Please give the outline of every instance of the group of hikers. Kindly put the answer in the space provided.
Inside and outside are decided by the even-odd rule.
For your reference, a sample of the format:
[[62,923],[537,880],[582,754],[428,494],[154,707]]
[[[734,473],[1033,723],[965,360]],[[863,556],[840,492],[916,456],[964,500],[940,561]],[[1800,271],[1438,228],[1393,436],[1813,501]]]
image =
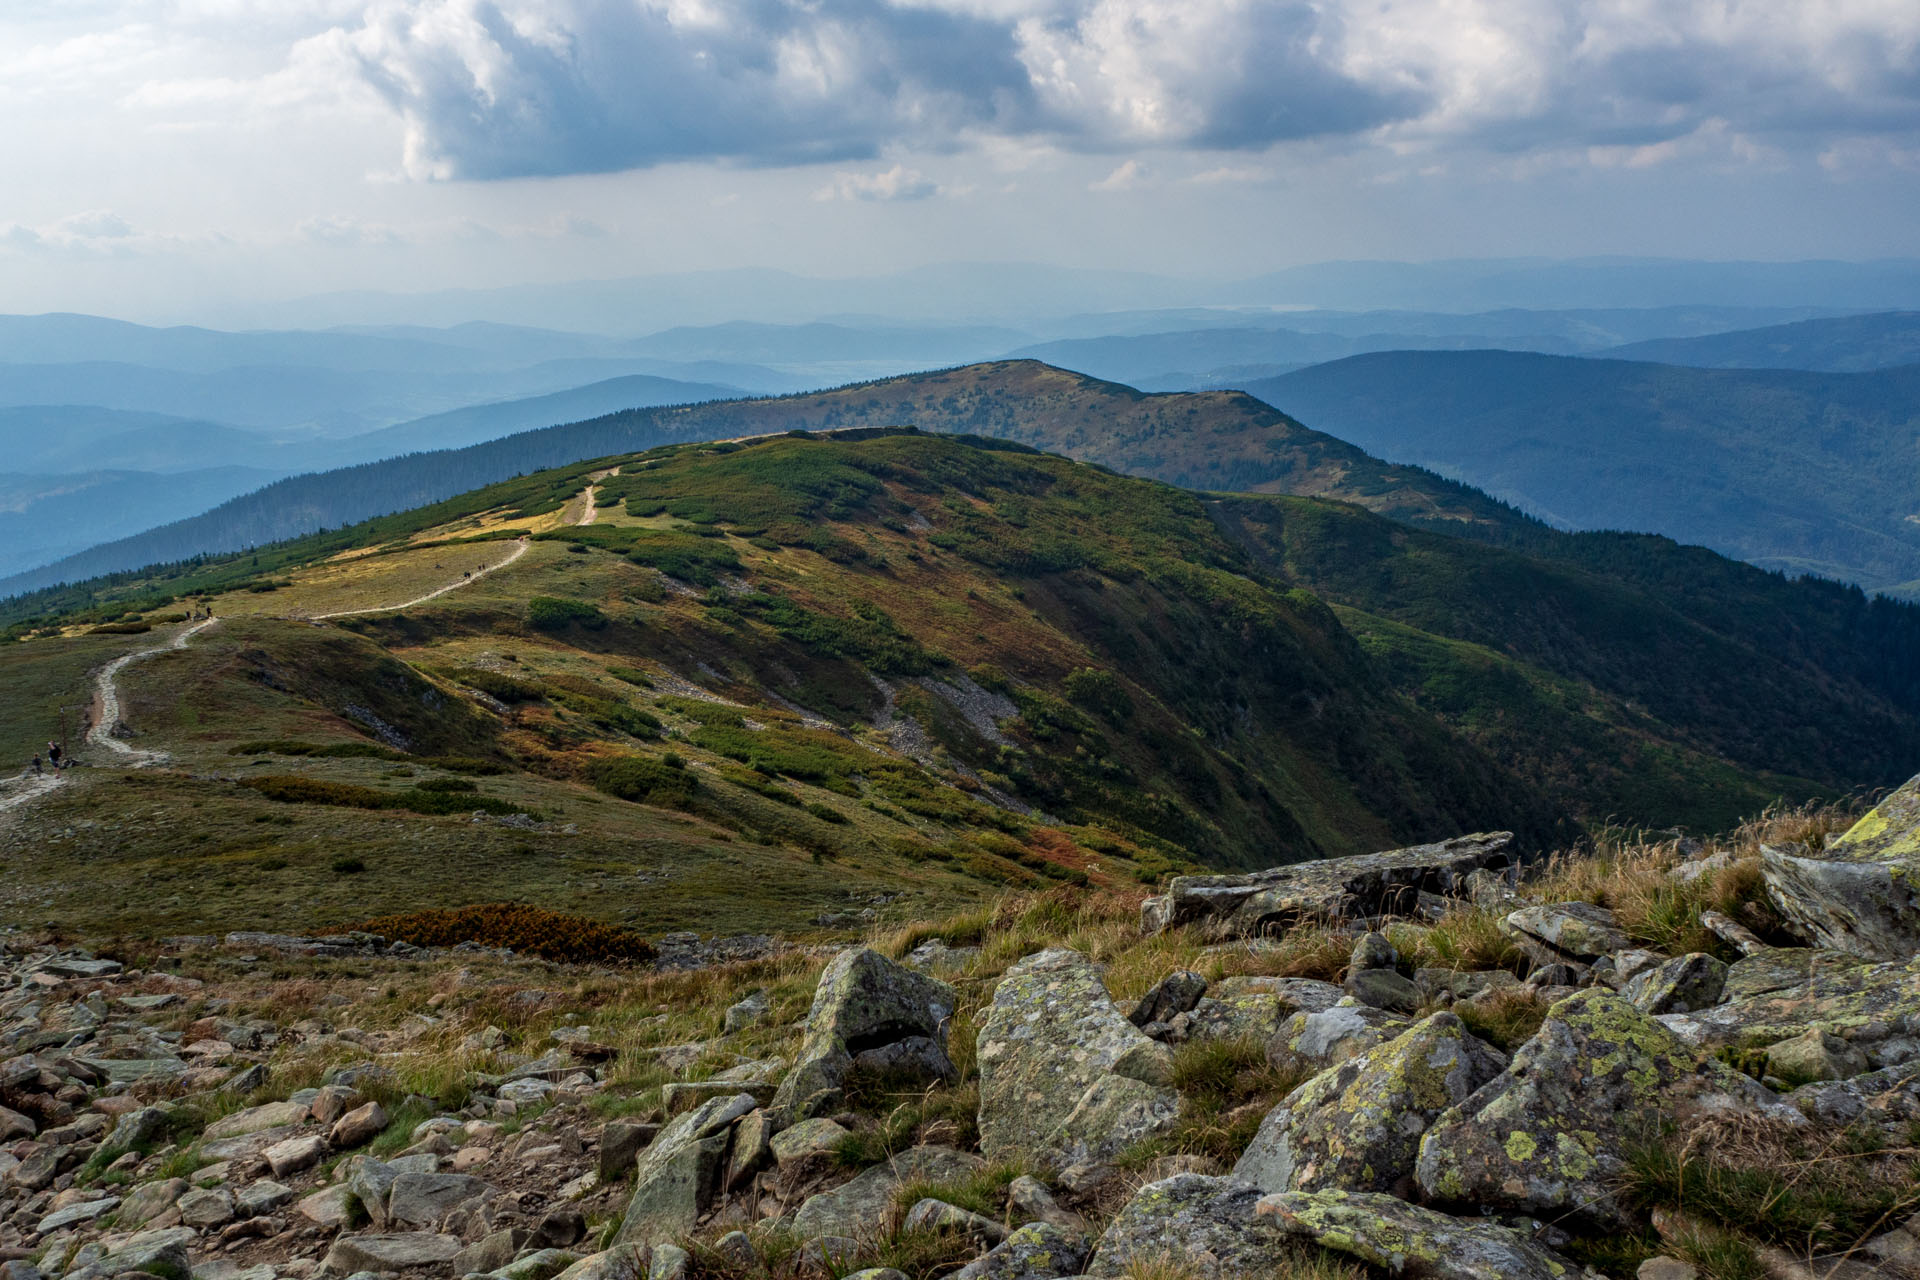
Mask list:
[[[45,760],[48,766],[56,771],[64,767],[72,767],[75,763],[72,757],[66,754],[58,741],[50,741],[46,749]],[[42,773],[43,757],[37,753],[31,760],[32,771],[35,775]]]

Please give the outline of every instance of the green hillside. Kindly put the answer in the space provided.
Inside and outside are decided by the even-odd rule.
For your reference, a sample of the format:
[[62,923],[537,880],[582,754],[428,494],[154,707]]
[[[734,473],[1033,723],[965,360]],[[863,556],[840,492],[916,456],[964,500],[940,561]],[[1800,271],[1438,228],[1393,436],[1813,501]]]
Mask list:
[[[0,853],[19,894],[62,916],[114,928],[318,927],[395,910],[515,896],[647,928],[785,928],[905,893],[919,911],[1055,881],[1153,882],[1181,865],[1258,866],[1504,826],[1538,849],[1569,838],[1579,818],[1711,825],[1770,802],[1879,783],[1920,750],[1913,705],[1848,674],[1841,659],[1785,661],[1739,626],[1713,624],[1710,574],[1656,597],[1595,571],[1422,530],[1327,500],[1197,494],[991,440],[895,430],[679,446],[547,471],[332,534],[106,587],[87,612],[20,622],[0,657],[1,749],[19,758],[71,724],[102,661],[163,643],[189,611],[219,620],[119,677],[131,748],[168,753],[159,768],[82,770],[0,827]],[[1882,637],[1911,645],[1915,611],[1895,610]],[[95,766],[126,763],[94,742],[81,751]],[[98,895],[99,876],[141,891]]]

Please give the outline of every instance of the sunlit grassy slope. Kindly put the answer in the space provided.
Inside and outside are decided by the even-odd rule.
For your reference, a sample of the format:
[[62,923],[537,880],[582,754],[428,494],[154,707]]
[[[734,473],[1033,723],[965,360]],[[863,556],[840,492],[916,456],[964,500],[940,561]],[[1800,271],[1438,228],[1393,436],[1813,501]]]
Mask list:
[[[923,916],[1014,886],[1152,882],[1185,865],[1255,866],[1503,827],[1542,847],[1599,818],[1712,825],[1732,812],[1878,779],[1848,775],[1844,756],[1735,733],[1748,719],[1863,716],[1891,759],[1913,718],[1871,688],[1761,657],[1681,609],[1594,573],[1392,524],[1357,508],[1308,499],[1206,496],[978,438],[881,431],[674,447],[536,474],[418,511],[221,562],[179,567],[84,615],[38,619],[0,654],[0,703],[19,708],[6,744],[22,754],[59,707],[86,701],[89,667],[165,638],[180,613],[211,608],[221,623],[122,676],[124,715],[139,745],[172,753],[163,769],[74,771],[68,785],[0,823],[4,915],[139,932],[340,925],[391,911],[517,897],[647,929],[797,930],[851,910]],[[1700,713],[1709,699],[1748,699],[1719,720]],[[85,633],[108,619],[146,635]],[[1461,594],[1429,601],[1429,580]]]

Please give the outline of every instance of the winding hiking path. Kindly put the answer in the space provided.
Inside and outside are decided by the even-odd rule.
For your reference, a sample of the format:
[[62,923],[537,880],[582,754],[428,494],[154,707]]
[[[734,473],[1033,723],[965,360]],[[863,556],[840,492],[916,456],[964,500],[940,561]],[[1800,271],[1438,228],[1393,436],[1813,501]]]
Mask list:
[[165,760],[168,753],[135,748],[113,736],[113,729],[121,722],[121,706],[115,680],[121,671],[131,663],[163,652],[183,650],[192,636],[215,625],[218,619],[207,618],[181,630],[166,643],[124,655],[108,663],[96,674],[94,701],[96,713],[87,735],[88,743],[109,749],[123,757],[126,764],[132,767],[145,767]]
[[517,540],[515,549],[500,561],[485,566],[442,587],[410,600],[401,603],[303,616],[305,620],[314,621],[376,613],[402,610],[425,603],[456,590],[515,562],[530,549],[531,542],[524,537]]

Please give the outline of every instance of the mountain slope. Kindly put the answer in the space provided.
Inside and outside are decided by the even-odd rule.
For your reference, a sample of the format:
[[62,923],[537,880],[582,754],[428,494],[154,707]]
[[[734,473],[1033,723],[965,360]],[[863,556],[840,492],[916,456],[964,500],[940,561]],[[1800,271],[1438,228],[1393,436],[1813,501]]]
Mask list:
[[151,564],[266,543],[430,503],[527,471],[676,441],[725,438],[792,430],[912,424],[939,431],[964,431],[1015,439],[1105,465],[1196,488],[1261,489],[1343,498],[1407,519],[1503,525],[1518,517],[1474,490],[1410,468],[1390,466],[1343,442],[1305,427],[1238,392],[1157,397],[1025,360],[973,366],[788,397],[644,409],[548,428],[445,453],[407,457],[286,480],[195,518],[0,581],[0,596]]
[[1820,319],[1693,337],[1652,340],[1620,346],[1602,354],[1613,358],[1710,368],[1769,368],[1840,372],[1858,372],[1920,363],[1920,312],[1907,311]]
[[1499,352],[1402,352],[1360,356],[1250,385],[1252,393],[1370,452],[1450,475],[1565,528],[1652,530],[1773,569],[1821,575],[1897,592],[1911,590],[1920,569],[1920,366],[1853,374],[1716,370]]

